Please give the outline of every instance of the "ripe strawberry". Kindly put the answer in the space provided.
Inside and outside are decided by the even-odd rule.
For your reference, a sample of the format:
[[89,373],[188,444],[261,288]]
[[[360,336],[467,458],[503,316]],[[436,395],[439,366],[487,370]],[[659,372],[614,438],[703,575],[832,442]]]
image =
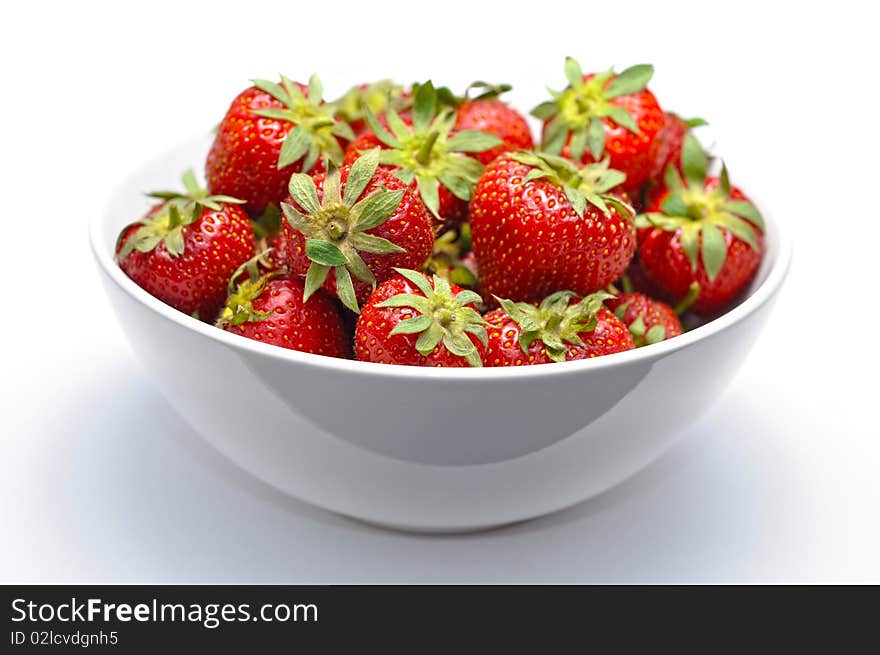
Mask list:
[[518,303],[498,298],[501,307],[486,314],[485,319],[491,326],[488,331],[489,338],[485,362],[490,366],[511,366],[543,364],[584,359],[629,350],[634,347],[632,339],[624,324],[602,305],[604,299],[612,298],[610,294],[601,291],[572,302],[577,296],[569,291],[560,291],[547,296],[538,306],[528,303]]
[[238,206],[242,201],[223,195],[210,195],[199,187],[192,171],[187,171],[183,176],[184,193],[160,191],[148,195],[164,201],[151,209],[144,218],[123,230],[117,244],[117,262],[130,278],[152,295],[181,311],[211,322],[224,302],[228,281],[235,270],[253,255],[255,246],[253,229],[246,213]]
[[[436,215],[432,214],[432,220],[435,228],[441,229],[447,226],[453,226],[467,219],[468,203],[456,196],[444,186],[440,184],[438,192],[438,210]],[[372,129],[369,128],[363,132],[351,143],[346,151],[344,165],[351,165],[362,153],[377,147],[387,149],[386,144],[382,142]],[[411,124],[411,118],[401,118],[407,125]]]
[[646,182],[651,171],[652,144],[664,123],[664,114],[656,99],[646,86],[653,74],[653,67],[649,65],[632,66],[616,76],[611,70],[600,73],[584,75],[578,62],[569,57],[565,64],[565,73],[570,85],[561,92],[551,92],[553,99],[540,104],[532,111],[532,115],[544,121],[542,150],[552,154],[565,156],[583,163],[598,161],[607,155],[612,168],[619,170],[626,175],[625,189],[632,194]]
[[[306,302],[303,298],[304,286],[303,280],[274,272],[257,277],[252,275],[237,285],[230,284],[228,299],[217,323],[220,328],[248,338],[289,349],[340,358],[351,358],[351,340],[335,302],[323,294],[314,294]],[[238,272],[245,273],[244,267]]]
[[[503,142],[499,145],[474,155],[482,164],[487,165],[501,153],[519,150],[531,150],[534,146],[531,130],[525,117],[497,96],[511,89],[509,85],[490,85],[477,81],[471,85],[463,98],[457,103],[455,130],[480,130],[496,136]],[[467,97],[471,89],[478,89],[483,91],[473,99]]]
[[331,103],[336,111],[336,115],[348,123],[353,131],[358,136],[369,130],[365,117],[367,108],[375,115],[382,115],[390,106],[399,113],[406,112],[411,109],[413,100],[412,94],[402,86],[388,79],[369,83],[361,84],[351,88],[341,97]]
[[636,348],[653,344],[682,334],[683,330],[681,323],[675,311],[668,305],[639,293],[625,293],[605,300],[606,307],[613,311],[615,316],[626,325],[633,339]]
[[740,190],[731,186],[725,168],[719,178],[707,176],[707,158],[697,140],[690,135],[685,138],[681,161],[684,180],[673,166],[668,168],[665,180],[667,190],[657,198],[637,220],[639,243],[639,261],[642,269],[667,297],[677,300],[686,296],[694,282],[700,286],[699,295],[690,309],[701,315],[711,314],[723,308],[738,294],[754,275],[759,265],[763,248],[763,220],[759,212]]
[[402,118],[390,107],[385,115],[388,129],[369,111],[365,112],[371,131],[362,135],[350,145],[345,157],[347,162],[364,150],[378,146],[383,148],[379,159],[383,165],[394,168],[396,176],[408,184],[415,179],[420,196],[438,224],[452,224],[464,219],[473,188],[483,169],[482,164],[471,155],[501,145],[501,140],[491,134],[475,130],[452,131],[456,120],[455,110],[439,108],[436,91],[431,83],[418,85],[414,98],[411,124]]
[[[306,277],[306,299],[321,285],[353,311],[359,311],[359,302],[365,301],[377,284],[394,275],[394,267],[421,267],[431,254],[434,236],[430,215],[412,186],[400,181],[391,171],[379,167],[379,148],[365,153],[351,165],[312,178],[300,173],[292,175],[289,186],[291,197],[282,207],[286,220],[283,225],[288,262],[292,273]],[[333,268],[334,276],[328,275]]]
[[481,367],[487,340],[486,323],[471,304],[480,301],[479,295],[469,290],[464,290],[436,275],[431,278],[413,270],[397,269],[398,274],[380,285],[363,308],[357,324],[355,336],[355,354],[360,360],[391,364],[446,367]]
[[636,244],[631,207],[614,191],[623,179],[622,174],[607,167],[607,163],[585,165],[581,170],[568,160],[547,154],[520,152],[501,155],[488,166],[476,186],[471,206],[471,225],[473,248],[479,265],[480,283],[488,293],[515,300],[531,300],[565,288],[584,295],[603,289],[621,275],[631,260]]
[[354,135],[347,124],[334,118],[331,107],[322,103],[322,86],[317,77],[313,75],[307,88],[282,76],[281,86],[266,80],[254,80],[255,86],[248,88],[235,98],[219,126],[206,163],[206,175],[210,192],[230,195],[244,199],[248,211],[259,213],[271,204],[280,202],[285,196],[290,175],[295,172],[315,172],[323,167],[321,157],[325,156],[338,165],[344,154],[339,139],[354,140]]

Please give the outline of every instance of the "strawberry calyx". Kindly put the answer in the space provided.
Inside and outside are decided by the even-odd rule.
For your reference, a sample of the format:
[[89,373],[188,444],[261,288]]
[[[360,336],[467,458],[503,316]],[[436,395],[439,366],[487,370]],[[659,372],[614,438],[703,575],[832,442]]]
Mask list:
[[544,298],[538,306],[524,302],[515,302],[495,296],[502,308],[521,328],[519,343],[523,352],[528,355],[529,347],[536,341],[542,341],[547,356],[554,362],[564,362],[566,354],[566,343],[584,346],[580,334],[593,331],[597,323],[597,315],[604,301],[615,296],[604,291],[599,291],[584,297],[573,305],[569,302],[578,295],[570,291],[565,290],[553,293]]
[[532,116],[547,122],[542,145],[542,150],[556,155],[560,154],[568,141],[572,159],[580,160],[587,148],[595,159],[601,158],[605,148],[605,128],[602,120],[607,119],[638,135],[639,129],[631,114],[623,108],[610,102],[615,98],[636,93],[645,89],[654,72],[653,66],[646,64],[635,65],[616,75],[612,69],[596,74],[586,80],[579,64],[575,59],[567,56],[564,69],[569,86],[561,91],[549,90],[553,100],[543,102],[532,110]]
[[306,93],[294,82],[282,75],[280,85],[271,81],[258,79],[252,81],[255,86],[283,104],[282,108],[269,108],[252,110],[254,114],[266,118],[288,122],[294,126],[285,139],[280,150],[277,167],[281,169],[303,159],[301,170],[309,171],[322,155],[335,164],[340,165],[345,154],[337,138],[352,140],[356,137],[347,122],[336,117],[334,105],[322,103],[323,86],[316,74],[311,76]]
[[[227,301],[216,322],[216,326],[222,329],[231,325],[237,326],[247,322],[261,322],[270,316],[272,312],[261,312],[253,309],[253,302],[262,294],[270,280],[284,273],[282,270],[276,270],[260,275],[259,266],[272,249],[270,248],[261,252],[240,266],[229,280]],[[241,282],[237,282],[246,272],[248,277]]]
[[[462,95],[458,95],[446,86],[439,87],[435,87],[438,105],[442,107],[449,107],[456,108],[463,103],[478,100],[483,100],[494,99],[513,89],[512,85],[504,83],[496,84],[478,80],[469,84]],[[421,85],[420,83],[413,84],[413,93],[417,92]]]
[[390,334],[419,334],[415,347],[422,356],[428,356],[441,342],[451,354],[462,357],[472,367],[483,367],[479,352],[469,335],[475,335],[485,346],[488,342],[487,323],[477,311],[469,305],[481,302],[480,296],[475,291],[463,290],[454,295],[448,281],[437,275],[432,276],[433,286],[423,274],[409,269],[395,268],[397,272],[418,288],[423,295],[400,293],[378,303],[376,307],[408,307],[414,309],[419,315],[404,320],[394,326]]
[[[496,99],[513,88],[512,85],[504,83],[498,84],[489,83],[484,81],[473,81],[466,89],[461,101],[468,101],[490,99]],[[475,95],[470,95],[475,92]]]
[[153,213],[140,221],[141,227],[127,240],[117,256],[117,261],[122,261],[133,251],[144,253],[152,252],[161,242],[165,245],[166,250],[170,256],[176,258],[182,255],[185,249],[183,228],[192,224],[200,217],[203,208],[221,212],[223,204],[244,204],[243,200],[224,195],[209,195],[206,189],[199,186],[194,172],[190,169],[181,176],[184,192],[176,191],[156,191],[148,193],[148,197],[159,199],[164,201]]
[[314,180],[306,174],[298,173],[292,175],[289,185],[290,194],[299,207],[282,202],[282,210],[288,223],[306,237],[306,254],[311,261],[305,280],[304,301],[308,299],[325,281],[331,269],[334,273],[338,296],[345,306],[357,313],[359,309],[351,275],[375,287],[377,279],[358,253],[387,254],[405,252],[405,249],[384,238],[366,233],[385,222],[398,208],[406,190],[377,189],[362,199],[358,199],[372,179],[379,165],[379,147],[366,152],[353,163],[349,171],[344,190],[340,192],[341,182],[340,170],[331,165],[323,185],[323,199],[319,201]]
[[718,186],[706,189],[708,159],[699,142],[692,135],[686,135],[681,156],[682,177],[674,166],[667,167],[664,180],[669,193],[662,203],[660,212],[647,212],[636,217],[637,228],[654,227],[673,232],[680,230],[681,245],[689,260],[692,270],[696,270],[701,258],[710,282],[716,278],[726,258],[727,248],[722,230],[727,230],[757,251],[759,247],[755,230],[764,231],[764,221],[759,211],[751,202],[733,198],[727,168],[723,165]]
[[588,202],[599,210],[606,216],[610,216],[612,207],[623,215],[630,216],[634,214],[633,208],[618,196],[608,193],[625,181],[626,174],[609,167],[608,158],[596,163],[587,164],[579,168],[569,160],[559,156],[539,152],[517,151],[511,155],[513,159],[532,168],[523,180],[524,183],[538,179],[545,179],[562,188],[576,213],[582,218]]
[[365,120],[366,116],[365,107],[375,115],[383,114],[390,107],[399,113],[412,107],[412,97],[406,91],[405,87],[389,79],[385,79],[367,84],[352,87],[342,96],[330,104],[336,115],[350,124]]
[[394,174],[407,185],[416,179],[421,199],[434,216],[439,219],[439,185],[443,184],[452,194],[464,201],[469,201],[476,183],[483,171],[483,165],[467,154],[481,152],[500,145],[502,141],[494,135],[478,130],[462,130],[450,135],[455,125],[456,114],[452,108],[440,108],[435,88],[430,81],[418,86],[413,99],[412,126],[403,121],[392,106],[385,113],[388,129],[379,122],[373,112],[365,108],[367,122],[378,138],[387,148],[380,152],[380,163],[398,168]]

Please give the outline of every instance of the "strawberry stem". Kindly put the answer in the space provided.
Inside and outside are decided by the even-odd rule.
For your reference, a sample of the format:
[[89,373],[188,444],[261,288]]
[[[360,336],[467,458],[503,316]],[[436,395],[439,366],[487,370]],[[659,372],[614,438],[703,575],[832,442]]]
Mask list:
[[438,131],[432,130],[416,155],[416,161],[423,166],[429,164],[431,152],[439,136]]

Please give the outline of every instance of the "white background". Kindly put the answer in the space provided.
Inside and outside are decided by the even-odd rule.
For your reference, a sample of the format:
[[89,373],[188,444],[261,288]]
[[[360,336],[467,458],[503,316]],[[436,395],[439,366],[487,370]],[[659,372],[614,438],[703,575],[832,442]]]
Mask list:
[[[542,3],[514,8],[514,3],[431,3],[357,3],[327,3],[5,3],[0,11],[0,163],[3,266],[0,494],[0,582],[404,582],[419,581],[791,582],[880,581],[880,431],[877,426],[878,101],[876,20],[856,3],[799,3],[786,10],[769,3]],[[144,377],[105,302],[87,246],[86,227],[118,180],[145,159],[214,126],[248,78],[321,74],[331,96],[356,82],[390,75],[406,82],[426,77],[461,88],[474,77],[515,83],[514,101],[526,110],[543,98],[544,85],[561,87],[564,55],[575,55],[587,69],[652,61],[658,69],[651,87],[667,107],[711,120],[713,128],[705,133],[781,224],[795,235],[795,262],[772,322],[729,390],[668,455],[632,480],[592,501],[557,515],[510,528],[462,537],[423,537],[383,532],[300,504],[247,477],[202,444]]]

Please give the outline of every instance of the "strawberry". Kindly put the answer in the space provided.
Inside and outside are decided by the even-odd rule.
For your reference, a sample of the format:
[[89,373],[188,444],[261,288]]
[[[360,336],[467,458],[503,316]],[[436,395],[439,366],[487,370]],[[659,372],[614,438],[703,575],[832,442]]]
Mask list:
[[348,123],[355,135],[360,135],[369,130],[365,117],[367,108],[377,116],[383,114],[390,106],[399,113],[406,112],[411,109],[413,100],[412,94],[403,87],[388,79],[369,83],[361,84],[351,88],[341,97],[331,103],[335,109],[338,116]]
[[351,165],[312,177],[299,173],[292,175],[289,185],[291,197],[282,207],[286,220],[283,224],[288,262],[292,273],[305,277],[305,294],[306,300],[319,286],[337,297],[352,311],[359,312],[359,302],[365,301],[377,284],[393,276],[395,267],[421,267],[431,254],[434,238],[431,218],[412,185],[405,184],[389,170],[379,167],[379,148],[365,153]]
[[333,116],[332,107],[322,104],[322,86],[317,76],[312,76],[308,87],[283,77],[281,85],[265,80],[254,80],[254,86],[245,90],[234,99],[219,126],[206,163],[206,176],[211,193],[231,195],[245,200],[247,211],[261,213],[271,204],[280,202],[285,196],[290,175],[295,172],[314,172],[323,168],[322,155],[339,165],[344,154],[340,139],[353,141],[354,135],[349,126]]
[[453,132],[456,116],[454,109],[439,107],[436,91],[431,82],[418,85],[414,98],[411,124],[400,117],[391,106],[385,114],[386,128],[370,111],[366,111],[367,120],[372,132],[365,133],[351,144],[346,154],[346,163],[366,149],[381,146],[380,163],[395,169],[396,176],[408,184],[415,179],[420,196],[438,225],[455,223],[464,219],[473,188],[483,169],[482,163],[470,155],[493,148],[501,144],[499,137],[477,130],[462,130]]
[[551,154],[562,155],[583,163],[598,161],[607,155],[612,168],[619,170],[626,175],[625,189],[632,194],[646,182],[651,171],[652,144],[664,123],[664,114],[655,97],[646,87],[653,74],[653,67],[649,65],[636,65],[616,75],[611,70],[600,73],[584,75],[578,62],[569,57],[565,64],[565,73],[570,85],[561,92],[550,91],[553,99],[540,104],[532,111],[532,115],[544,121],[542,149]]
[[490,366],[512,366],[542,364],[584,359],[633,349],[633,341],[625,325],[603,305],[603,300],[611,298],[610,294],[601,291],[572,302],[577,295],[569,291],[560,291],[547,296],[538,306],[528,303],[518,303],[498,298],[501,308],[489,312],[484,318],[489,324],[486,363]]
[[480,301],[479,295],[469,290],[464,290],[436,275],[429,277],[413,270],[397,269],[398,274],[379,286],[362,309],[355,332],[355,354],[360,360],[391,364],[446,367],[481,367],[487,340],[486,323],[472,304]]
[[763,249],[763,220],[758,210],[739,189],[731,186],[726,169],[722,169],[720,178],[707,176],[707,158],[696,139],[688,134],[684,142],[681,161],[684,180],[673,165],[667,168],[665,182],[667,189],[637,218],[640,267],[667,297],[676,301],[686,296],[694,282],[699,285],[699,295],[690,308],[698,315],[710,315],[726,307],[752,278],[757,270]]
[[604,288],[622,274],[632,258],[636,244],[631,207],[615,191],[624,178],[622,174],[607,167],[607,162],[587,165],[579,169],[568,160],[547,154],[519,152],[501,155],[488,166],[476,186],[471,206],[471,226],[473,247],[479,267],[481,285],[488,293],[515,300],[531,300],[561,289],[570,289],[581,296]]
[[188,170],[183,176],[184,193],[162,191],[148,194],[164,201],[153,207],[144,218],[123,230],[117,244],[117,261],[128,276],[153,296],[183,312],[211,322],[223,304],[229,279],[235,270],[253,255],[255,247],[254,234],[247,214],[238,206],[242,201],[228,196],[210,195],[198,186],[194,173]]
[[[312,295],[308,300],[304,300],[304,283],[301,279],[275,272],[258,276],[252,275],[237,285],[230,284],[228,299],[217,323],[218,327],[235,334],[280,347],[338,358],[351,358],[351,341],[334,300],[320,293]],[[246,273],[243,266],[238,273]]]
[[[508,85],[490,85],[480,82],[471,84],[463,99],[457,103],[455,130],[480,130],[496,136],[503,142],[498,146],[475,154],[476,158],[485,165],[504,152],[533,149],[534,144],[530,128],[526,119],[522,114],[497,97],[512,88]],[[481,94],[472,99],[467,97],[471,89],[481,89]]]
[[626,325],[633,339],[636,348],[653,344],[682,334],[683,330],[677,314],[669,305],[640,293],[625,293],[605,300],[605,304],[614,314],[621,321]]

